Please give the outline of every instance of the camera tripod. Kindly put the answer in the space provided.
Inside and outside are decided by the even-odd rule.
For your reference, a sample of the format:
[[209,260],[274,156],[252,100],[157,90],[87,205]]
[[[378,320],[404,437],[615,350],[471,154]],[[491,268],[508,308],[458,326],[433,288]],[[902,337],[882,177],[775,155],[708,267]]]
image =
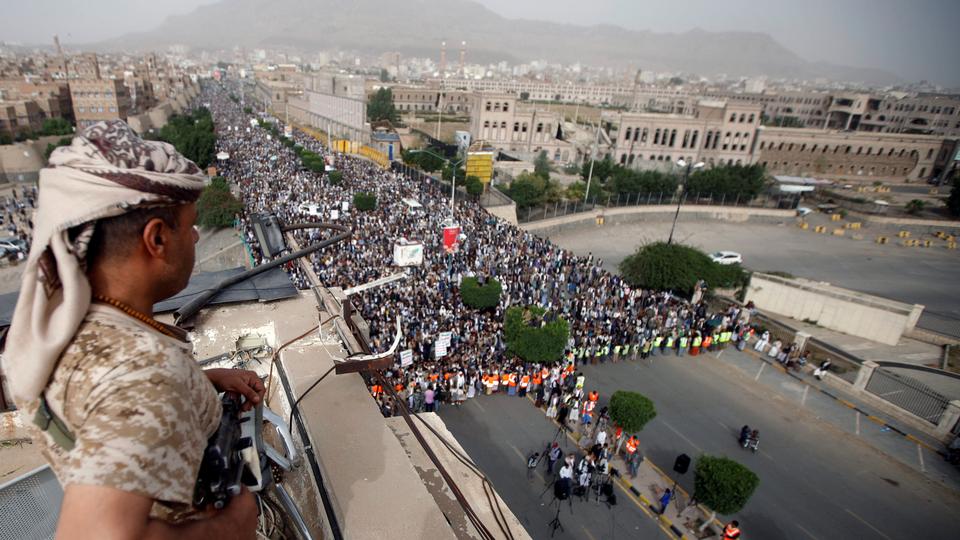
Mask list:
[[562,524],[559,518],[560,512],[560,500],[555,498],[552,500],[557,503],[557,507],[556,511],[555,516],[548,524],[551,530],[550,538],[552,538],[555,534],[558,529],[561,531],[565,532],[564,526]]

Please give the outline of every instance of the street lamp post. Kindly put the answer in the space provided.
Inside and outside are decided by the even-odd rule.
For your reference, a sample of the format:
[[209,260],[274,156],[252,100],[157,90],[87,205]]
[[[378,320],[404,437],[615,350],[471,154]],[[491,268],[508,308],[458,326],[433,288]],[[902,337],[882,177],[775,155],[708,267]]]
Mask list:
[[691,171],[697,169],[704,167],[704,162],[688,163],[684,160],[680,158],[675,164],[684,169],[684,180],[679,189],[678,196],[677,207],[669,235],[667,244],[671,245],[681,206],[686,187]]
[[410,151],[412,153],[425,153],[443,160],[452,167],[451,192],[450,208],[451,216],[451,220],[454,216],[455,191],[456,171],[457,167],[465,161],[465,158],[451,163],[450,159],[428,150],[420,149],[415,149]]

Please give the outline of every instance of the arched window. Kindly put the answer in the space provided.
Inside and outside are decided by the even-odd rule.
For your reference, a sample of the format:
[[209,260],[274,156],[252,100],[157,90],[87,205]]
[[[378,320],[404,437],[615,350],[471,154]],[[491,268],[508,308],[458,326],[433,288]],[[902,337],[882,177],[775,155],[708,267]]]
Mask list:
[[753,124],[755,120],[755,116],[752,112],[749,116],[749,123]]
[[677,130],[673,128],[669,141],[669,145],[667,146],[674,147],[675,143],[677,134]]
[[655,145],[661,144],[660,143],[660,139],[661,131],[658,127],[655,132],[653,143]]
[[620,162],[621,166],[622,165],[626,164],[627,156],[626,152],[621,155]]
[[746,115],[743,113],[741,113],[739,119],[739,123],[744,123],[746,119]]
[[484,123],[483,127],[485,128],[489,128],[490,126],[490,121],[484,121]]
[[694,130],[693,134],[691,138],[691,142],[690,144],[691,148],[695,148],[697,147],[698,137],[698,130]]
[[[648,134],[648,128],[644,127],[642,131],[642,134],[640,142],[642,143],[646,143],[647,142]],[[636,133],[634,139],[636,140]]]
[[625,135],[624,140],[628,142],[631,138],[632,134],[632,129],[633,128],[629,127],[625,129]]

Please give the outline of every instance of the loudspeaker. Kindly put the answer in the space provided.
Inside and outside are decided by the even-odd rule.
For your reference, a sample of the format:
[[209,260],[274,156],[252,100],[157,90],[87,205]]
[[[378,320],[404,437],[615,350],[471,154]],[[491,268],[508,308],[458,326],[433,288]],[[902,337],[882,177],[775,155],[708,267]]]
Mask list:
[[565,478],[562,478],[557,480],[554,484],[554,494],[557,499],[561,500],[565,500],[569,498],[571,491],[571,484],[569,479]]
[[684,474],[688,471],[691,460],[689,456],[685,454],[681,454],[676,458],[673,470],[679,474]]

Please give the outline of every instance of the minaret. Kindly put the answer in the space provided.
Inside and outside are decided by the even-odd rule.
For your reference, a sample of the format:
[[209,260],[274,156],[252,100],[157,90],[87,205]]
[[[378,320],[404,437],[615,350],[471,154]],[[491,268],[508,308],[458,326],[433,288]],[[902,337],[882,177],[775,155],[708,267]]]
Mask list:
[[69,69],[61,46],[58,35],[54,35],[53,37],[56,50],[59,57],[64,70],[64,75],[65,79],[69,79]]
[[439,65],[439,73],[442,78],[446,70],[446,43],[444,40],[441,45],[441,51]]
[[458,75],[461,77],[465,76],[465,52],[466,42],[462,40],[459,56],[459,66]]

